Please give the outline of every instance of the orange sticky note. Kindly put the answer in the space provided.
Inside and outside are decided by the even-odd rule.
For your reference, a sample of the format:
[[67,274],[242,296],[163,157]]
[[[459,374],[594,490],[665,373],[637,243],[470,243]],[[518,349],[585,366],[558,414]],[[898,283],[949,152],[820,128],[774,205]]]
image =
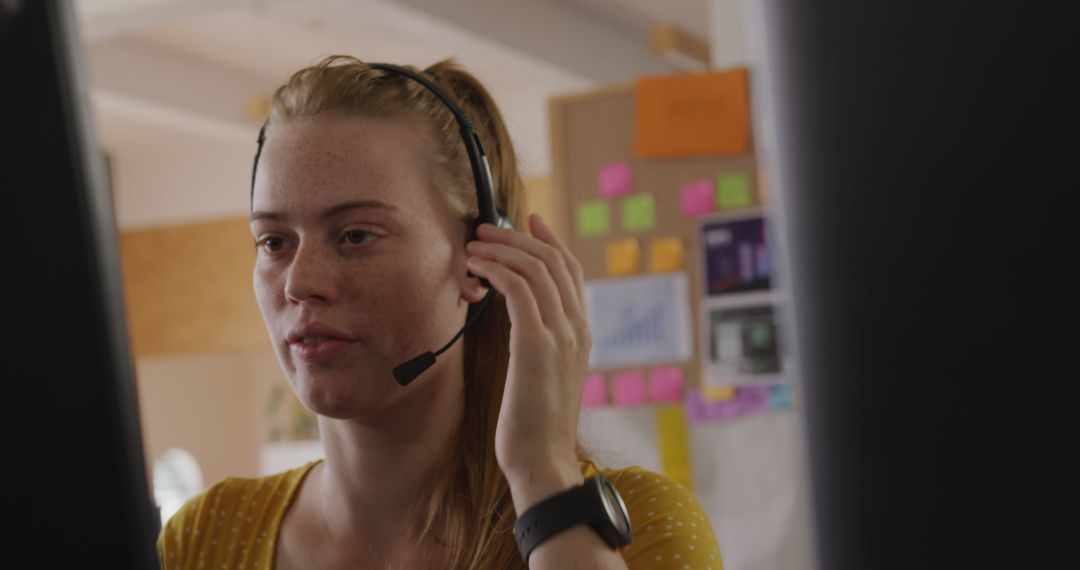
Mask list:
[[634,157],[704,156],[748,153],[750,141],[749,97],[746,69],[741,68],[730,71],[643,77],[637,81],[635,97],[635,128]]
[[606,245],[606,265],[608,276],[624,276],[639,273],[641,266],[641,255],[639,242],[635,237],[609,241]]
[[650,241],[649,252],[649,265],[651,273],[662,272],[677,271],[683,269],[684,247],[683,239],[678,237],[667,237],[663,238],[657,238]]

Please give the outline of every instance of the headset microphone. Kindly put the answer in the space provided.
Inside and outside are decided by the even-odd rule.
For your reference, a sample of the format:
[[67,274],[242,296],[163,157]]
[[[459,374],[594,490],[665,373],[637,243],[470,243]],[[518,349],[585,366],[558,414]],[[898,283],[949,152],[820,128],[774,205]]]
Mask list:
[[447,344],[437,351],[424,353],[394,368],[393,375],[400,386],[405,386],[436,362],[436,357],[453,345],[477,320],[495,292],[494,288],[490,288],[483,299],[479,303],[477,307],[464,326]]

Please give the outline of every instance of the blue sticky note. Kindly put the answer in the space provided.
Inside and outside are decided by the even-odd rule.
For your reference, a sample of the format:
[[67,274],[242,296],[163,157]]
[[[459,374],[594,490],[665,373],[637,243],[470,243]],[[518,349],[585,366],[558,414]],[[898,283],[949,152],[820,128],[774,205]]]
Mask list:
[[768,398],[768,406],[769,410],[781,410],[790,408],[792,405],[792,384],[775,384],[770,387]]

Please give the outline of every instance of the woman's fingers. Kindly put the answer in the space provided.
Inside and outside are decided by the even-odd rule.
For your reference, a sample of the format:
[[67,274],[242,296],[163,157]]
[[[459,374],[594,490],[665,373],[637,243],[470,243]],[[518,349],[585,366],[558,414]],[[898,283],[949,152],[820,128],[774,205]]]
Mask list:
[[[527,283],[541,317],[548,329],[557,331],[565,328],[566,316],[558,288],[543,261],[518,248],[500,243],[473,241],[468,244],[467,249],[470,255],[496,262],[524,278]],[[505,295],[509,293],[500,289]]]
[[478,236],[488,243],[499,243],[519,249],[543,262],[551,279],[557,288],[560,302],[564,315],[572,320],[584,320],[583,283],[580,279],[580,266],[569,251],[540,220],[534,213],[530,221],[535,237],[511,230],[496,228],[488,224],[482,224],[478,230]]
[[559,239],[537,213],[529,217],[533,235],[552,246],[560,253],[561,260],[569,275],[574,288],[579,306],[583,309],[585,305],[584,286],[584,275],[582,266],[566,245]]
[[496,261],[475,257],[469,257],[466,262],[470,271],[477,276],[486,278],[506,299],[508,312],[514,324],[537,330],[544,327],[544,323],[530,285],[523,276]]

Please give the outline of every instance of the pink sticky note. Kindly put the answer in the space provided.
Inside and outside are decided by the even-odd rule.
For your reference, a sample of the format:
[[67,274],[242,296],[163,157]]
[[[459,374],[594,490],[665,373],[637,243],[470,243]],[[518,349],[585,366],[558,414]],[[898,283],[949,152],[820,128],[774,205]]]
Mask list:
[[688,217],[692,217],[714,211],[716,197],[715,186],[712,179],[703,179],[684,184],[681,188],[681,201],[683,213]]
[[683,370],[681,367],[674,366],[670,367],[663,367],[653,368],[650,373],[650,400],[657,402],[681,402],[683,398],[683,387],[684,379]]
[[608,404],[608,396],[603,373],[592,373],[587,376],[585,381],[583,394],[582,405],[583,408],[591,408]]
[[613,399],[616,405],[623,406],[634,406],[643,404],[647,402],[647,396],[645,384],[645,376],[642,370],[631,371],[618,373],[613,375],[612,380]]
[[598,184],[600,193],[602,197],[610,199],[629,194],[632,189],[632,176],[629,162],[624,161],[602,165],[598,170]]

